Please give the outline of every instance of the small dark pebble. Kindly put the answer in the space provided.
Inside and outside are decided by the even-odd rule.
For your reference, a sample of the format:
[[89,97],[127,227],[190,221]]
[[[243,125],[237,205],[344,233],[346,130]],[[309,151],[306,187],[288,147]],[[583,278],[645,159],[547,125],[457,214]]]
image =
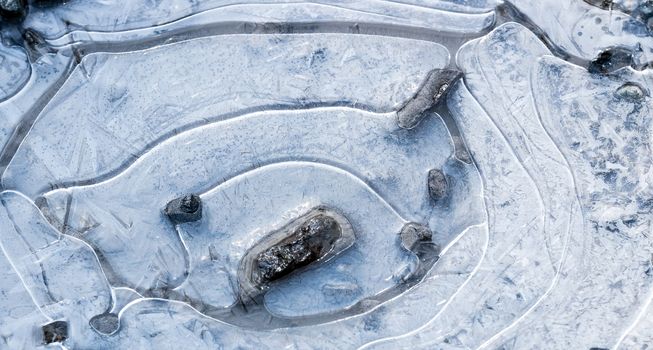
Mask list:
[[118,330],[119,326],[119,318],[117,314],[107,312],[99,315],[94,316],[89,322],[89,323],[93,329],[102,334],[108,335],[112,334]]
[[431,242],[432,238],[432,233],[429,228],[421,224],[411,222],[404,225],[401,230],[400,235],[403,247],[408,250],[414,251],[419,244],[423,242]]
[[46,324],[42,326],[43,338],[45,344],[56,343],[60,343],[65,341],[68,337],[68,323],[65,321],[53,321],[53,322]]
[[189,194],[180,198],[174,199],[167,204],[164,213],[175,223],[181,223],[197,221],[201,218],[202,214],[201,198],[195,194]]
[[319,259],[332,249],[334,244],[342,235],[341,227],[335,219],[329,216],[323,215],[318,215],[308,220],[300,226],[292,233],[291,238],[260,253],[256,260],[257,266],[259,271],[258,276],[258,283],[263,284],[273,281],[286,275],[299,268],[307,265]]

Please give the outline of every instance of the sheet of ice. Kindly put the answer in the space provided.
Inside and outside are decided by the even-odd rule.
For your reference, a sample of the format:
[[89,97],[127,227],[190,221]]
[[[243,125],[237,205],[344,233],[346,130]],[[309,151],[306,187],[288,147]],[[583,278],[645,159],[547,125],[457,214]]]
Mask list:
[[653,329],[653,303],[651,303],[651,296],[649,296],[649,302],[648,307],[642,309],[640,314],[638,314],[636,319],[631,326],[623,335],[617,348],[620,349],[645,349],[651,344],[653,344],[653,332],[650,331]]
[[0,101],[5,100],[13,95],[22,88],[29,78],[31,72],[27,57],[25,50],[17,46],[7,46],[0,41]]
[[569,233],[578,227],[580,223],[571,174],[564,166],[564,159],[540,124],[531,99],[522,96],[530,90],[530,63],[539,55],[547,53],[546,47],[524,27],[515,23],[507,23],[497,28],[484,38],[467,43],[457,54],[457,62],[466,74],[465,85],[450,95],[449,105],[482,176],[489,219],[489,239],[480,270],[470,278],[468,286],[451,299],[442,313],[414,331],[398,337],[372,342],[365,347],[393,348],[405,346],[431,347],[444,341],[455,347],[474,348],[485,346],[526,316],[545,299],[558,278],[558,270],[564,257]]
[[[653,247],[651,221],[653,206],[651,131],[653,72],[625,69],[601,76],[569,63],[594,59],[601,50],[618,46],[634,51],[637,65],[653,61],[653,37],[636,8],[641,1],[617,1],[606,11],[581,0],[504,0],[535,33],[516,23],[504,23],[482,38],[474,39],[494,26],[496,0],[292,1],[173,0],[120,2],[72,0],[56,6],[32,7],[24,25],[46,36],[39,58],[30,64],[22,49],[0,45],[0,141],[4,145],[0,160],[0,348],[44,348],[40,325],[60,318],[70,323],[71,337],[59,348],[153,348],[164,349],[267,348],[642,349],[653,344]],[[265,320],[245,311],[238,327],[222,311],[231,311],[237,297],[237,268],[249,246],[318,204],[342,211],[354,227],[356,243],[340,255],[274,282],[259,306]],[[461,68],[464,78],[414,131],[398,128],[395,110],[415,93],[431,69]],[[401,284],[401,277],[415,272],[416,256],[402,248],[397,233],[408,220],[428,225],[442,250],[439,260],[419,283],[376,305],[370,297]],[[174,226],[161,211],[168,201],[191,192],[200,194],[204,211],[201,221]],[[426,181],[430,169],[443,171],[450,191],[443,201],[430,199]],[[91,329],[90,318],[109,312],[120,315],[117,333],[105,336]],[[327,313],[330,319],[280,329],[270,325],[273,318],[304,319]],[[366,300],[363,310],[347,314],[347,307]],[[452,63],[448,51],[465,42]]]
[[237,279],[238,267],[245,252],[276,227],[280,227],[308,209],[320,206],[338,209],[349,220],[357,237],[354,246],[326,264],[293,276],[274,286],[266,295],[266,304],[272,313],[283,316],[299,316],[338,311],[363,299],[395,286],[415,268],[416,256],[402,249],[398,241],[398,234],[405,222],[398,213],[366,184],[354,175],[338,168],[310,162],[286,162],[262,167],[233,178],[202,196],[204,217],[200,222],[180,225],[181,236],[192,255],[188,280],[177,289],[185,296],[215,307],[226,307],[236,303],[239,291],[231,288]]
[[552,44],[570,56],[588,60],[594,59],[600,52],[612,47],[623,47],[633,51],[636,55],[636,63],[643,65],[647,63],[653,62],[653,36],[644,24],[626,14],[616,10],[603,10],[580,0],[539,0],[535,1],[515,0],[505,0],[516,8],[548,36]]
[[395,113],[379,114],[348,108],[333,107],[293,111],[272,111],[260,112],[198,127],[166,140],[141,157],[117,176],[96,184],[53,191],[45,194],[51,213],[62,223],[79,234],[99,251],[113,274],[111,281],[143,291],[175,287],[182,282],[187,270],[186,251],[162,210],[168,201],[188,193],[201,193],[230,178],[264,165],[291,160],[307,160],[329,164],[345,169],[368,183],[407,220],[427,223],[431,207],[424,189],[428,170],[442,165],[453,151],[445,126],[437,116],[430,116],[415,130],[403,130],[396,125]]
[[[46,102],[51,97],[48,93],[52,87],[54,87],[66,71],[71,59],[69,52],[63,51],[58,53],[46,54],[38,58],[34,64],[29,65],[26,57],[22,57],[23,63],[15,63],[13,67],[23,64],[28,65],[26,69],[27,74],[25,82],[21,85],[21,89],[16,91],[10,95],[6,95],[7,99],[0,102],[0,135],[0,149],[7,147],[7,143],[12,135],[21,123],[25,123],[31,117],[30,112],[34,107]],[[1,75],[4,77],[13,78],[10,76]],[[0,63],[3,68],[5,63]],[[12,80],[13,83],[17,82]]]
[[[2,206],[0,213],[0,242],[5,257],[18,276],[21,283],[17,287],[25,287],[34,304],[25,306],[27,311],[35,307],[43,314],[38,318],[31,316],[26,320],[34,321],[46,317],[48,321],[63,319],[68,321],[71,340],[69,344],[74,345],[77,339],[86,338],[91,331],[88,322],[90,318],[109,309],[111,302],[111,294],[109,286],[95,254],[89,246],[77,239],[63,235],[50,226],[36,206],[27,198],[17,192],[5,191],[0,194],[0,202]],[[27,343],[42,342],[41,324],[24,324],[18,335],[26,331],[31,332],[34,339],[26,339]]]
[[[528,213],[541,216],[545,230],[535,236],[526,233],[529,225],[519,226],[511,232],[526,236],[507,240],[515,249],[499,248],[500,255],[493,258],[492,250],[509,234],[495,235],[502,221],[493,220],[493,211],[505,207],[488,204],[490,241],[480,272],[472,276],[469,284],[492,286],[487,288],[463,289],[451,302],[441,315],[410,335],[370,344],[392,348],[405,344],[428,347],[445,339],[459,347],[485,348],[508,347],[517,349],[538,347],[542,344],[555,348],[613,347],[623,341],[636,341],[629,334],[646,321],[646,311],[651,299],[651,281],[646,272],[650,266],[653,249],[650,239],[650,157],[650,72],[638,73],[626,68],[611,76],[590,75],[586,70],[549,56],[533,35],[520,26],[508,23],[481,40],[469,43],[458,53],[457,62],[465,70],[467,90],[461,87],[450,98],[450,105],[483,177],[487,201],[499,200],[503,190],[514,197],[504,204],[514,203],[519,187],[530,183],[539,198],[531,199]],[[529,270],[498,282],[474,282],[493,268],[497,269],[486,276],[497,278],[525,267]],[[543,257],[532,253],[549,251],[546,265],[527,266],[532,261],[538,261]],[[519,167],[532,178],[511,181]],[[500,174],[492,173],[512,163],[520,166]],[[540,236],[542,248],[524,245]],[[491,294],[515,288],[515,297],[505,292],[494,298]],[[502,139],[504,148],[492,148]],[[538,279],[526,275],[537,271]],[[515,298],[523,303],[508,303]],[[542,208],[532,208],[534,201]]]
[[12,349],[35,348],[42,342],[39,337],[40,325],[50,321],[46,315],[41,312],[35,304],[32,297],[14,268],[3,252],[0,256],[0,348]]
[[[390,111],[412,96],[430,70],[447,66],[450,56],[443,46],[425,41],[358,35],[326,34],[300,35],[228,35],[197,39],[137,52],[120,54],[97,53],[86,56],[40,115],[13,158],[2,178],[3,186],[34,196],[56,186],[99,177],[115,171],[124,163],[131,162],[161,140],[190,126],[262,109],[297,108],[315,105],[347,105],[378,111]],[[389,51],[397,53],[388,59]]]
[[237,348],[278,348],[283,347],[312,348],[317,343],[326,348],[355,348],[382,335],[401,334],[416,328],[430,316],[436,314],[445,304],[446,300],[462,286],[473,271],[482,256],[488,226],[482,224],[470,227],[453,242],[441,259],[429,273],[429,277],[416,287],[405,292],[402,297],[391,300],[365,314],[355,316],[336,322],[312,326],[264,332],[233,327],[204,316],[183,303],[159,299],[143,299],[130,304],[120,313],[121,331],[111,337],[90,337],[84,339],[89,346],[102,348],[149,347],[160,349],[177,349],[181,344],[196,349]]
[[206,25],[221,23],[309,23],[317,26],[335,23],[370,24],[377,26],[402,26],[428,30],[461,33],[478,33],[490,27],[494,21],[494,9],[497,0],[454,0],[350,1],[328,0],[301,1],[291,0],[259,0],[255,1],[213,0],[199,2],[184,0],[168,0],[155,2],[136,0],[127,3],[118,0],[90,1],[75,0],[66,2],[53,8],[32,6],[30,15],[25,22],[25,26],[36,30],[49,39],[56,39],[71,33],[65,37],[51,42],[56,45],[72,42],[92,40],[98,42],[143,38],[153,33],[152,28],[159,34],[177,29],[201,24]]

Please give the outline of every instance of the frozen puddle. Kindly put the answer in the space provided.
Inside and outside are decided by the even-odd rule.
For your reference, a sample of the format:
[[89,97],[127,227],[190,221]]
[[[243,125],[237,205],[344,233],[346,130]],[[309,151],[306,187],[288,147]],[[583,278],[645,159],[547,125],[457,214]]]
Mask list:
[[653,5],[646,1],[545,0],[259,1],[73,1],[59,3],[31,2],[22,11],[17,1],[0,3],[0,349],[398,349],[645,349],[653,344],[653,283],[651,114],[653,110]]

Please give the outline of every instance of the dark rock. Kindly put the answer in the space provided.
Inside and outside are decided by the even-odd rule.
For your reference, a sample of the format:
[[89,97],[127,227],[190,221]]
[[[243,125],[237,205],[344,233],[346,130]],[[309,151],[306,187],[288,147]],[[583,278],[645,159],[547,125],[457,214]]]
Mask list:
[[266,283],[282,277],[299,268],[307,265],[317,260],[333,247],[334,243],[341,235],[341,227],[335,219],[325,215],[318,215],[308,220],[303,224],[292,234],[290,239],[268,249],[259,254],[256,260],[259,271],[259,283]]
[[174,199],[167,204],[164,213],[175,223],[182,223],[196,221],[201,218],[202,214],[201,198],[195,194],[189,194],[180,198]]
[[26,0],[0,0],[0,16],[6,19],[16,20],[20,20],[25,16],[26,12]]
[[92,328],[99,333],[106,335],[109,335],[114,333],[118,330],[119,326],[119,318],[117,314],[107,312],[99,315],[94,316],[89,322]]
[[53,322],[46,324],[42,326],[43,338],[45,344],[56,343],[60,343],[65,341],[68,337],[68,323],[65,321],[53,321]]
[[587,70],[591,73],[596,73],[605,74],[610,73],[621,68],[633,65],[633,56],[632,51],[624,48],[616,47],[605,50],[600,53],[597,58],[590,62]]
[[449,185],[445,174],[439,169],[431,169],[428,173],[427,179],[428,191],[431,198],[435,201],[437,201],[443,198],[447,195]]
[[442,69],[435,69],[430,71],[421,86],[413,97],[406,102],[397,112],[398,123],[401,128],[410,129],[418,125],[424,117],[424,112],[438,104],[456,82],[456,81],[462,77],[462,72],[454,70]]
[[429,228],[421,224],[410,222],[403,226],[400,233],[400,237],[402,242],[402,246],[406,249],[410,251],[415,251],[418,245],[425,243],[430,243],[432,240],[432,233]]
[[257,304],[262,292],[268,289],[273,281],[300,270],[305,266],[325,262],[329,260],[352,246],[356,239],[353,229],[347,218],[337,211],[321,206],[314,208],[280,228],[272,231],[249,249],[242,259],[238,270],[239,298],[242,304]]

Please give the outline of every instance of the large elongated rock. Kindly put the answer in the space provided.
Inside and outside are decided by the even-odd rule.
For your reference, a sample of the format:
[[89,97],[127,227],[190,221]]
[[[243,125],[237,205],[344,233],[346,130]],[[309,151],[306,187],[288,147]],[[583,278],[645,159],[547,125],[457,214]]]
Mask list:
[[289,223],[281,229],[271,233],[249,250],[242,260],[239,275],[242,298],[248,298],[253,299],[259,292],[269,288],[270,283],[310,264],[327,261],[351,246],[355,240],[355,235],[350,224],[344,216],[328,208],[320,207],[310,211]]

